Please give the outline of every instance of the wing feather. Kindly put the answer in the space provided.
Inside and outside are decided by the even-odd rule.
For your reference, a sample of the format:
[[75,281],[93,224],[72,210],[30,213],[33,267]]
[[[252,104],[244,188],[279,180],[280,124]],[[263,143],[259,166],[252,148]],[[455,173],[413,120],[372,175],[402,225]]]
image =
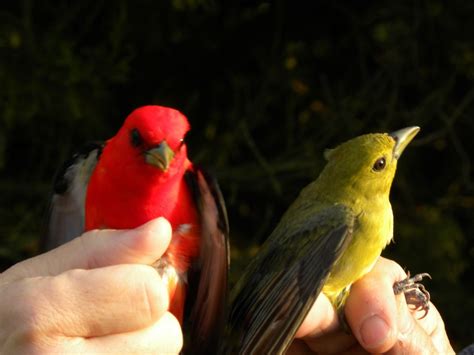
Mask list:
[[257,354],[277,354],[284,353],[291,343],[296,332],[314,303],[329,275],[331,267],[345,249],[352,236],[354,219],[343,206],[333,206],[306,219],[305,224],[297,224],[297,230],[280,223],[249,267],[232,292],[232,306],[228,324],[227,342],[224,353]]
[[186,180],[192,191],[200,214],[201,229],[200,250],[199,258],[188,275],[189,288],[190,296],[186,298],[193,304],[187,303],[187,309],[188,317],[185,323],[190,330],[190,344],[188,350],[194,354],[199,353],[211,354],[216,352],[225,320],[225,310],[227,298],[227,280],[229,264],[229,244],[228,240],[229,230],[225,204],[218,186],[215,180],[196,167],[195,171],[189,171],[186,175]]
[[85,146],[69,160],[65,162],[56,176],[54,183],[54,190],[50,205],[49,218],[47,226],[47,232],[43,240],[43,250],[50,250],[71,240],[83,233],[84,229],[85,213],[85,199],[88,183],[91,175],[96,165],[102,149],[103,145],[98,143],[90,143]]

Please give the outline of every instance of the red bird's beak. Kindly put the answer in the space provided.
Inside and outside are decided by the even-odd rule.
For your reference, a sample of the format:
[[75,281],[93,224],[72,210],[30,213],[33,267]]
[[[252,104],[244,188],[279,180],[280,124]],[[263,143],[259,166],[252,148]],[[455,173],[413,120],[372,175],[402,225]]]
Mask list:
[[154,166],[165,172],[168,168],[170,164],[174,157],[174,153],[173,151],[166,142],[167,141],[162,141],[158,146],[150,149],[145,152],[145,159],[146,163]]

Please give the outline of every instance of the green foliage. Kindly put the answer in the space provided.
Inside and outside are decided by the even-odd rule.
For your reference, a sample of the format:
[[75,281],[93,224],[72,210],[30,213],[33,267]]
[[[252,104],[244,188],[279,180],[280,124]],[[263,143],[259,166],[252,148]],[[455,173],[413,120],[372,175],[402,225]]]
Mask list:
[[471,282],[474,272],[474,189],[472,168],[474,151],[474,39],[474,3],[463,1],[416,0],[411,2],[375,1],[342,2],[332,1],[294,3],[290,1],[230,3],[212,0],[134,1],[120,0],[113,2],[87,0],[74,2],[24,0],[0,4],[0,205],[1,265],[6,266],[35,253],[48,198],[50,182],[58,165],[82,142],[110,137],[133,108],[152,102],[177,107],[190,118],[193,129],[188,139],[193,160],[214,169],[224,191],[231,219],[234,265],[245,265],[243,261],[267,235],[301,188],[318,174],[324,164],[323,151],[359,134],[418,125],[423,129],[401,159],[392,194],[396,223],[396,243],[387,251],[412,272],[429,271],[435,279],[430,284],[434,301],[446,319],[450,336],[458,346],[474,341],[474,331],[464,324],[474,313],[474,290]]

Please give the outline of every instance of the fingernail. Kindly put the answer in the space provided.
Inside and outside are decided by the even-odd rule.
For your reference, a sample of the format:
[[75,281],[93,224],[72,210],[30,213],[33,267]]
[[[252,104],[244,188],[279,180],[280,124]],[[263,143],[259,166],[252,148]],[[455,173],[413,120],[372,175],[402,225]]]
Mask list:
[[367,348],[374,348],[379,346],[385,342],[388,337],[390,333],[390,328],[386,321],[376,315],[373,315],[365,320],[362,324],[360,328],[360,333],[362,340],[364,344]]

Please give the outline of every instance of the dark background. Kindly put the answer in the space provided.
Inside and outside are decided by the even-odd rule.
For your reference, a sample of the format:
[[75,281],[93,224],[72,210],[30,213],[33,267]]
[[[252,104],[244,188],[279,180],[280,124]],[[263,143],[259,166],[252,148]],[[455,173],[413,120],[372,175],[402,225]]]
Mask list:
[[177,107],[189,117],[193,128],[188,138],[192,160],[212,169],[219,179],[228,205],[232,232],[233,276],[266,236],[301,188],[318,175],[324,164],[322,151],[352,137],[366,132],[389,131],[417,124],[423,129],[401,158],[391,197],[395,216],[395,242],[383,253],[413,272],[430,272],[434,279],[426,283],[445,320],[452,343],[458,349],[474,340],[472,321],[474,314],[474,184],[473,180],[474,124],[474,1],[325,1],[221,2],[209,0],[138,1],[39,1],[25,0],[0,3],[0,264],[2,269],[37,252],[52,179],[56,168],[83,142],[112,137],[132,108],[152,103]]

